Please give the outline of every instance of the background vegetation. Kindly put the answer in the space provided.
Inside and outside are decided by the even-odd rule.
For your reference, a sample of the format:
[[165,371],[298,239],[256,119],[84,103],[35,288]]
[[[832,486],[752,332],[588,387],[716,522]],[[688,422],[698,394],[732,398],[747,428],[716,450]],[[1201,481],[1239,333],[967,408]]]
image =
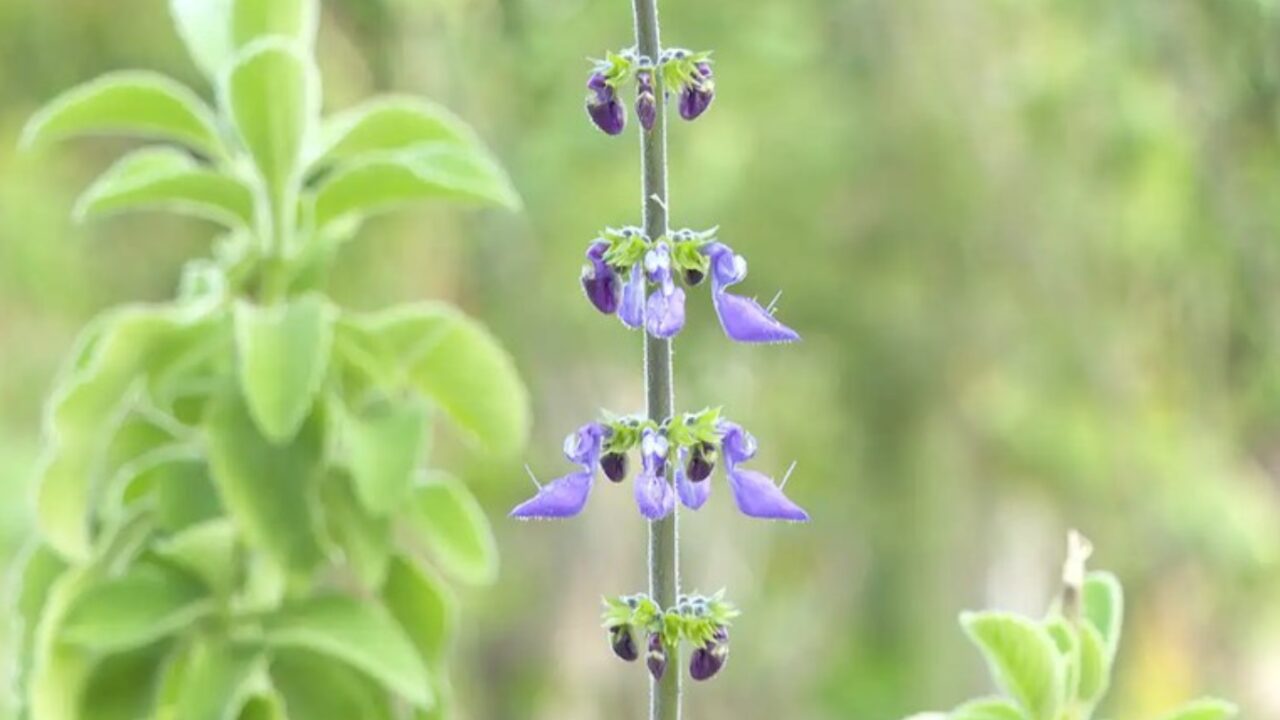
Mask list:
[[[957,610],[992,605],[1038,615],[1054,587],[1065,528],[1079,525],[1101,548],[1095,560],[1124,579],[1130,618],[1106,717],[1150,717],[1203,690],[1240,700],[1246,718],[1280,718],[1280,237],[1280,54],[1280,6],[1268,0],[792,0],[786,3],[672,2],[664,9],[669,43],[716,48],[718,101],[697,132],[672,133],[674,223],[712,226],[761,270],[747,283],[766,300],[783,287],[782,310],[806,340],[783,353],[726,347],[709,307],[695,303],[679,346],[679,404],[695,409],[716,398],[764,441],[760,468],[799,463],[787,491],[816,515],[809,527],[753,524],[716,501],[684,525],[689,576],[730,587],[744,614],[728,672],[688,696],[690,718],[894,718],[925,707],[950,707],[986,682],[955,622]],[[347,305],[372,308],[413,297],[449,298],[487,322],[513,351],[538,403],[532,466],[547,475],[560,470],[559,439],[601,404],[622,412],[639,407],[639,337],[593,315],[575,283],[582,249],[601,225],[635,222],[635,136],[611,139],[591,130],[581,108],[587,56],[628,42],[630,19],[621,0],[328,0],[319,53],[331,109],[375,90],[406,90],[437,98],[478,126],[511,170],[529,210],[524,218],[435,207],[378,221],[365,241],[349,245],[334,293]],[[0,4],[0,396],[0,557],[9,558],[29,532],[25,485],[37,450],[40,403],[77,327],[110,303],[171,296],[181,259],[200,253],[213,230],[196,222],[145,216],[78,228],[68,219],[73,196],[121,147],[108,141],[18,157],[16,135],[31,111],[58,91],[114,68],[162,69],[203,88],[170,29],[162,0],[9,0]],[[474,719],[639,717],[644,675],[619,671],[594,623],[599,593],[642,586],[643,530],[627,491],[601,486],[582,522],[520,526],[496,519],[529,491],[520,468],[487,461],[444,436],[496,522],[505,565],[497,587],[468,594],[458,691]]]

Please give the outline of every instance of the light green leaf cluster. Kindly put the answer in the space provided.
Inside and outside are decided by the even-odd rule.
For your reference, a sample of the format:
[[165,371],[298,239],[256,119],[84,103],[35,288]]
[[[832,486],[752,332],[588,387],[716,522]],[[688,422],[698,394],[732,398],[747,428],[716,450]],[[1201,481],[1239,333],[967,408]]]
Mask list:
[[510,357],[487,330],[449,305],[425,302],[372,313],[350,313],[321,293],[332,256],[370,214],[407,201],[445,198],[514,208],[519,202],[506,176],[468,126],[440,107],[408,98],[375,100],[327,119],[319,116],[320,81],[312,54],[319,12],[316,0],[170,0],[174,21],[194,60],[216,90],[214,106],[170,79],[149,72],[114,73],[63,94],[31,120],[22,140],[29,146],[82,134],[125,134],[164,142],[129,153],[89,187],[76,206],[79,217],[164,208],[213,221],[226,229],[211,258],[192,260],[175,302],[126,306],[106,313],[85,330],[46,408],[46,444],[34,487],[40,540],[23,556],[15,607],[21,626],[17,648],[22,713],[31,720],[209,720],[449,717],[448,664],[458,604],[449,582],[487,584],[497,576],[497,553],[489,522],[465,483],[429,467],[433,421],[442,414],[488,451],[509,454],[525,444],[528,400]]
[[[1112,573],[1094,572],[1085,576],[1082,587],[1069,589],[1062,604],[1041,621],[999,612],[963,613],[960,624],[986,662],[993,682],[1003,695],[972,700],[939,717],[954,720],[1090,720],[1109,687],[1121,633],[1124,610],[1122,587]],[[1166,716],[1163,720],[1229,720],[1237,715],[1236,707],[1226,702],[1206,699],[1195,702]]]

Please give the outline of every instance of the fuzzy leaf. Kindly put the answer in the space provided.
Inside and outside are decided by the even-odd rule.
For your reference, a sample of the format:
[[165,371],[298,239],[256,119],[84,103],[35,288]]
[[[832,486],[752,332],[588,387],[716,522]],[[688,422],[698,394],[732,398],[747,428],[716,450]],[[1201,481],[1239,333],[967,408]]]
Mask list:
[[478,149],[462,147],[446,142],[436,142],[399,153],[379,155],[342,167],[327,178],[316,192],[316,226],[321,227],[350,215],[364,216],[413,202],[432,199],[460,200],[515,209],[520,208],[520,201],[503,170],[486,154]]
[[94,720],[134,720],[151,717],[155,703],[157,673],[164,657],[159,647],[148,647],[126,653],[107,656],[96,662],[88,680],[80,704],[82,717]]
[[947,716],[947,720],[1026,720],[1027,716],[1014,704],[1004,698],[985,698],[966,703]]
[[170,13],[178,33],[197,67],[210,79],[216,79],[233,55],[234,48],[231,36],[231,15],[233,0],[170,0]]
[[32,117],[23,131],[21,143],[26,148],[71,136],[93,134],[114,134],[171,140],[184,144],[209,156],[218,156],[222,151],[214,114],[190,89],[162,75],[143,71],[123,71],[108,74],[61,94]]
[[347,473],[331,470],[324,479],[320,494],[328,540],[340,551],[347,565],[357,574],[366,589],[373,591],[382,585],[387,569],[391,544],[391,519],[371,514],[355,497],[351,479]]
[[353,108],[334,115],[324,121],[320,134],[320,150],[317,164],[325,165],[344,161],[372,153],[386,153],[407,150],[415,146],[432,143],[479,147],[479,142],[474,133],[465,123],[450,111],[438,105],[414,97],[383,97],[373,99]]
[[162,694],[171,696],[169,714],[158,714],[158,720],[236,720],[239,711],[251,692],[254,679],[260,676],[265,662],[257,649],[235,646],[221,639],[200,638],[172,670],[172,676],[166,679],[167,686]]
[[348,413],[344,420],[349,466],[360,501],[367,510],[379,515],[387,515],[400,508],[408,497],[415,471],[425,454],[427,437],[427,416],[424,408],[414,402],[399,405],[378,407],[362,413]]
[[181,630],[213,609],[207,592],[198,581],[182,572],[150,564],[141,564],[133,567],[123,575],[89,587],[69,607],[61,632],[61,640],[102,652],[117,652],[139,648]]
[[1205,698],[1194,701],[1163,717],[1162,720],[1228,720],[1237,716],[1239,711],[1237,706],[1228,702],[1211,698]]
[[404,630],[425,663],[434,671],[439,671],[450,648],[457,619],[457,603],[453,594],[438,576],[407,558],[398,556],[392,560],[381,595],[388,609]]
[[274,445],[258,433],[244,406],[236,395],[226,394],[210,408],[205,424],[210,464],[215,484],[227,510],[248,543],[265,551],[280,565],[298,572],[306,572],[320,562],[322,554],[316,532],[317,524],[309,498],[318,479],[322,462],[324,440],[323,421],[314,414],[290,444]]
[[239,301],[234,308],[234,320],[240,384],[251,415],[264,436],[273,442],[284,443],[294,436],[314,405],[328,366],[332,341],[332,310],[326,301],[318,295],[307,295],[278,306],[263,307]]
[[1112,661],[1104,639],[1097,629],[1090,622],[1084,622],[1078,627],[1079,650],[1079,677],[1077,689],[1077,698],[1087,705],[1092,706],[1100,702],[1109,687]]
[[1099,632],[1103,639],[1108,652],[1108,657],[1114,659],[1119,643],[1123,622],[1123,592],[1121,584],[1113,574],[1103,571],[1089,573],[1082,590],[1082,611],[1084,616]]
[[439,565],[461,581],[472,584],[487,584],[495,581],[498,570],[498,553],[490,524],[478,502],[462,482],[444,473],[432,473],[414,488],[414,496],[408,516],[409,527],[431,550]]
[[999,687],[1011,697],[1024,711],[1030,720],[1055,720],[1063,704],[1063,665],[1053,640],[1045,630],[1029,620],[1001,613],[967,613],[961,617],[962,626],[986,659],[993,678]]
[[83,219],[133,210],[164,209],[211,220],[230,227],[251,227],[253,220],[253,198],[250,190],[237,180],[199,165],[187,154],[171,148],[145,148],[125,156],[101,176],[77,200],[75,215]]
[[317,28],[319,9],[316,0],[233,0],[233,15],[231,23],[231,35],[235,47],[240,48],[260,39],[275,36],[299,42],[302,46],[309,49],[314,42]]
[[218,518],[188,527],[157,544],[155,551],[159,557],[200,579],[215,593],[225,596],[231,592],[236,578],[236,548],[237,538],[234,524],[227,518]]
[[284,699],[290,716],[296,720],[383,720],[391,717],[386,694],[362,673],[346,664],[318,653],[291,649],[283,649],[273,653],[271,673],[273,683]]
[[332,596],[309,599],[284,608],[264,622],[264,639],[269,646],[307,650],[340,660],[364,672],[386,688],[419,707],[426,708],[433,704],[428,671],[401,627],[382,608],[342,596]]

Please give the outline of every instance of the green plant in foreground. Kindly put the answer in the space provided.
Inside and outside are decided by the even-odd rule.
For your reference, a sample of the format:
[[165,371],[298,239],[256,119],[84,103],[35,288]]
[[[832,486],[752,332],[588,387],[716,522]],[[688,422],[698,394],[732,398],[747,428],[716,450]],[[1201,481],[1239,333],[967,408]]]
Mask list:
[[[1041,621],[998,612],[962,613],[960,624],[986,660],[992,679],[1004,695],[969,701],[949,713],[933,713],[914,716],[911,720],[1090,720],[1109,688],[1123,622],[1123,592],[1117,577],[1107,572],[1086,572],[1086,563],[1092,549],[1088,541],[1074,531],[1069,538],[1069,551],[1063,574],[1064,587],[1061,599]],[[1206,698],[1190,703],[1164,716],[1163,720],[1228,720],[1238,714],[1234,704]]]
[[508,207],[519,205],[508,180],[467,125],[436,105],[409,98],[382,99],[321,119],[319,79],[313,56],[319,9],[315,0],[172,0],[172,14],[187,47],[216,90],[216,112],[191,90],[149,71],[115,73],[67,92],[32,119],[22,139],[29,146],[76,134],[115,133],[161,140],[126,156],[87,189],[76,207],[80,218],[159,207],[212,220],[224,228],[211,258],[189,262],[176,300],[116,308],[91,323],[62,374],[47,409],[46,447],[34,491],[39,538],[18,568],[18,697],[21,715],[34,720],[172,718],[176,720],[423,718],[447,716],[449,691],[445,662],[455,622],[456,599],[435,568],[465,583],[486,583],[496,574],[496,551],[487,520],[462,482],[425,466],[436,408],[494,452],[515,452],[527,439],[528,400],[510,359],[487,331],[445,303],[414,304],[366,314],[337,308],[321,291],[337,253],[370,214],[408,201],[441,198]]

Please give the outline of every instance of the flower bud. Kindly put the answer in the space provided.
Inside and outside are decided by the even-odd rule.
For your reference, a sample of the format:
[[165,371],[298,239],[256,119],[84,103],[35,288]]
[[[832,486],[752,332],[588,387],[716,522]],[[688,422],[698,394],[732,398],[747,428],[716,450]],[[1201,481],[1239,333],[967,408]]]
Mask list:
[[600,312],[610,315],[616,313],[621,303],[622,283],[616,272],[603,258],[609,247],[608,242],[594,242],[587,251],[587,263],[582,266],[581,281],[585,293],[590,301]]
[[627,456],[623,453],[608,453],[601,457],[600,464],[602,470],[607,478],[614,482],[620,482],[626,477],[627,471]]
[[587,112],[594,123],[605,133],[611,135],[619,135],[625,126],[626,113],[625,108],[617,97],[615,89],[609,84],[602,72],[596,72],[591,75],[587,84],[589,92],[586,103]]
[[690,663],[690,674],[693,679],[699,681],[704,681],[716,675],[724,665],[727,660],[729,650],[727,629],[722,626],[716,630],[715,636],[702,647],[698,648],[692,653]]
[[718,454],[715,446],[704,442],[692,448],[686,470],[689,480],[693,482],[701,482],[706,480],[714,470]]
[[651,674],[655,680],[661,680],[666,668],[668,660],[667,652],[665,646],[659,633],[650,633],[648,643],[648,650],[646,658],[646,664]]
[[714,86],[713,73],[709,64],[705,62],[697,64],[694,78],[687,82],[681,90],[678,106],[681,117],[690,121],[695,119],[707,110],[714,98]]
[[618,625],[609,629],[611,646],[614,653],[624,661],[631,662],[638,659],[638,650],[635,643],[631,625]]
[[655,123],[657,111],[651,71],[642,71],[637,74],[638,90],[636,105],[636,113],[642,127],[647,131],[652,129]]
[[691,269],[686,269],[683,274],[684,281],[687,286],[693,287],[699,285],[705,278],[705,273],[697,269]]

